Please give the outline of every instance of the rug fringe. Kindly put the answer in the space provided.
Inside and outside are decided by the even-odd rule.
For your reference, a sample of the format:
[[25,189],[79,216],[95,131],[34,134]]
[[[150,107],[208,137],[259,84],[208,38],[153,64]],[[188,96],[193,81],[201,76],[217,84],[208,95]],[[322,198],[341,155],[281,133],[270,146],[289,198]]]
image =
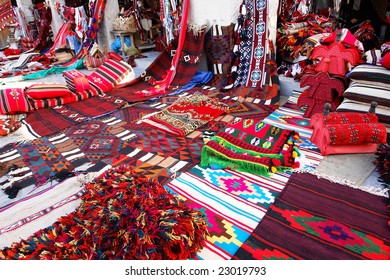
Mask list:
[[315,170],[309,173],[311,173],[319,178],[326,179],[332,182],[347,186],[352,188],[361,190],[378,196],[389,197],[389,193],[387,188],[381,189],[375,187],[369,186],[362,186],[364,185],[359,186],[357,185],[353,182],[349,180],[335,176],[333,176],[321,174]]

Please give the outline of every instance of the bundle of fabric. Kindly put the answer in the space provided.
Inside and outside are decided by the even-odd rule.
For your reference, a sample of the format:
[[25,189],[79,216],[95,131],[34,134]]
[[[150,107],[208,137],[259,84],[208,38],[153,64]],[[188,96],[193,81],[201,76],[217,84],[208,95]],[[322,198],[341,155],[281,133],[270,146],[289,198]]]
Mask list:
[[378,150],[376,154],[376,158],[374,162],[377,171],[380,175],[380,180],[383,184],[389,188],[390,188],[390,146],[388,145],[379,145]]
[[386,128],[383,124],[378,123],[378,118],[372,113],[363,114],[357,113],[337,113],[335,112],[323,117],[321,114],[315,114],[311,121],[311,127],[314,131],[310,140],[319,147],[323,155],[334,154],[359,153],[375,153],[377,150],[378,144],[385,144],[387,135]]
[[277,259],[336,260],[390,260],[390,238],[388,222],[388,198],[372,194],[323,179],[319,179],[310,173],[293,173],[282,192],[277,198],[252,234],[240,248],[233,259],[247,260],[252,259],[264,259],[273,260]]
[[293,62],[298,59],[300,55],[306,55],[302,52],[302,48],[305,44],[308,38],[319,34],[330,33],[334,30],[331,28],[332,23],[325,18],[320,17],[316,15],[307,15],[306,17],[302,17],[293,22],[285,22],[281,24],[278,29],[276,43],[278,57],[286,61]]
[[92,97],[97,95],[97,92],[92,90],[86,90],[75,92],[70,91],[66,84],[48,84],[35,84],[26,88],[25,92],[28,97],[28,100],[34,109],[39,109],[58,106],[75,102]]
[[138,174],[125,166],[109,170],[85,186],[86,192],[82,197],[82,203],[75,211],[68,215],[60,218],[49,227],[37,232],[32,236],[0,251],[0,259],[136,259],[140,260],[153,259],[184,259],[193,258],[198,251],[203,247],[207,233],[207,226],[203,214],[186,206],[177,198],[156,182]]
[[150,125],[156,128],[178,136],[184,136],[204,125],[210,121],[224,113],[228,110],[228,106],[217,99],[209,97],[200,92],[196,92],[189,96],[185,96],[177,100],[176,102],[160,112],[142,120],[143,123]]
[[267,176],[278,171],[283,172],[290,169],[299,167],[299,163],[295,160],[299,154],[299,149],[296,143],[299,139],[299,134],[291,130],[284,129],[264,123],[263,120],[236,118],[208,141],[202,150],[201,161],[200,165],[204,167],[236,169],[240,171],[248,172],[260,175]]

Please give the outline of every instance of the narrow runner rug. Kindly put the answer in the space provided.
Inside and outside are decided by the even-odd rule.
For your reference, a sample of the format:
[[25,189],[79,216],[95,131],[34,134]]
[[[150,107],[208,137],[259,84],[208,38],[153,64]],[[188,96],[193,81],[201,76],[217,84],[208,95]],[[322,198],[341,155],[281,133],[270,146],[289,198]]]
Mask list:
[[375,195],[325,180],[317,178],[313,175],[308,173],[292,174],[282,193],[278,197],[265,216],[245,243],[235,255],[234,259],[295,259],[328,260],[371,259],[378,260],[390,259],[390,243],[389,218],[387,206],[389,198]]

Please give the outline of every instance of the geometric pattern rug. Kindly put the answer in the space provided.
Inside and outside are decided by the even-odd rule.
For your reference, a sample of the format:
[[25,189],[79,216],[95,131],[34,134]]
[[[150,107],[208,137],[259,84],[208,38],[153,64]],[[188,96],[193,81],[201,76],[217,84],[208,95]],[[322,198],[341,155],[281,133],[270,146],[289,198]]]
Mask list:
[[249,238],[240,248],[235,255],[233,259],[295,259],[318,260],[339,260],[368,259],[379,260],[390,259],[390,240],[389,215],[387,206],[389,198],[371,194],[323,179],[319,179],[314,175],[307,173],[292,174],[286,186]]

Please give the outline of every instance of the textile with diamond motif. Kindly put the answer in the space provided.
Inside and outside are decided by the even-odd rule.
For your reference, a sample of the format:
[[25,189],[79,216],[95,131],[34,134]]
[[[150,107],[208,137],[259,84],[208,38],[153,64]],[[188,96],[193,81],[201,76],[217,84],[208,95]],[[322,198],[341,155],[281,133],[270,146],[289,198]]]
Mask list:
[[390,234],[388,223],[387,197],[378,196],[353,188],[328,181],[324,179],[319,179],[314,175],[307,173],[293,173],[286,186],[252,234],[235,255],[233,259],[297,259],[330,260],[371,259],[377,260],[390,259]]

